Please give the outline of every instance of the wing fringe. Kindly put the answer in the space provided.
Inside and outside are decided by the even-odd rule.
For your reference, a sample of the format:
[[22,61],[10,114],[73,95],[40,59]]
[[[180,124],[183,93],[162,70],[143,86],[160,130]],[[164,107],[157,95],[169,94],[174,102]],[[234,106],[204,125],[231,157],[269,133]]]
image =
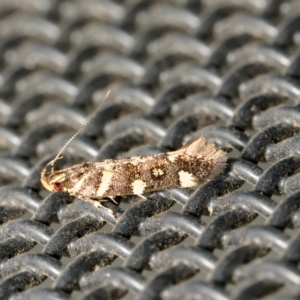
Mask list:
[[226,166],[227,158],[227,153],[224,151],[216,147],[216,145],[212,143],[210,143],[203,137],[201,137],[197,139],[189,142],[180,149],[178,151],[182,152],[183,150],[185,154],[187,154],[193,156],[200,157],[207,160],[213,161],[213,165],[214,167],[210,177],[216,176],[224,170]]

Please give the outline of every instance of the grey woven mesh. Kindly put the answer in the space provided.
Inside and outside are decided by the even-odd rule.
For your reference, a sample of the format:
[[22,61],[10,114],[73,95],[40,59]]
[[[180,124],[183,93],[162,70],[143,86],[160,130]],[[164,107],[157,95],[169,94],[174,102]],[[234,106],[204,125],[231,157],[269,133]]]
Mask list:
[[[0,296],[0,300],[135,299],[193,300],[206,299],[300,299],[300,144],[300,2],[279,0],[202,0],[137,1],[133,0],[0,0]],[[108,89],[111,93],[102,110],[86,129],[67,148],[54,168],[59,169],[81,162],[173,151],[192,138],[203,136],[229,153],[227,169],[220,175],[196,188],[165,190],[144,195],[148,200],[135,196],[117,198],[118,205],[111,202],[102,203],[111,210],[99,209],[66,193],[48,193],[40,184],[40,172],[67,141],[95,112]]]

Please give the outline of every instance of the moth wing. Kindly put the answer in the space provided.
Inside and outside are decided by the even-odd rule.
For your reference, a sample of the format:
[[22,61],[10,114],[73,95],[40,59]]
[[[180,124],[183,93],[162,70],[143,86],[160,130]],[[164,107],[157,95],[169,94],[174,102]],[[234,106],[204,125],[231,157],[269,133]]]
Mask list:
[[181,148],[178,150],[174,152],[172,152],[172,155],[176,155],[185,154],[192,156],[199,157],[197,158],[201,157],[207,160],[211,160],[215,161],[216,165],[220,165],[222,169],[223,168],[225,167],[227,158],[227,153],[220,149],[216,147],[214,143],[210,143],[203,137],[201,137],[195,140],[192,140],[187,143]]
[[201,138],[195,138],[190,140],[184,145],[179,149],[173,152],[170,153],[175,154],[187,154],[193,156],[197,156],[203,152],[203,147],[204,149],[207,144],[207,142],[205,138],[203,137],[199,137]]
[[207,152],[208,148],[211,148],[211,150],[215,149],[215,148],[214,144],[209,144],[205,138],[204,137],[200,137],[200,138],[193,140],[190,141],[181,148],[180,150],[185,150],[185,153],[192,156],[199,156],[197,155],[204,153],[202,152]]
[[177,150],[178,151],[186,149],[194,142],[197,140],[198,140],[198,138],[194,138],[185,143],[182,147]]

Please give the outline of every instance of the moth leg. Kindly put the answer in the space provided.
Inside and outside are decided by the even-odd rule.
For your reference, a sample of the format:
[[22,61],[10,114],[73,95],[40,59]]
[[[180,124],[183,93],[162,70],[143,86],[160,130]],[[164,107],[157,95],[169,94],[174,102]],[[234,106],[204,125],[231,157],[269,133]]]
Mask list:
[[109,199],[117,205],[118,205],[118,203],[114,198],[113,196],[108,196]]
[[95,201],[87,197],[83,197],[85,198],[83,200],[88,203],[92,204],[94,206],[98,209],[103,208],[103,204],[102,206],[100,201]]
[[101,203],[104,202],[109,202],[110,200],[99,198],[101,199],[94,198],[92,199],[91,200]]
[[102,197],[96,198],[98,197],[93,197],[91,200],[93,201],[92,199],[96,199],[96,201],[102,202],[106,202],[111,201],[115,203],[117,205],[119,204],[114,198],[113,196],[108,196],[106,197],[110,199],[111,200],[100,198]]
[[109,200],[102,199],[104,200],[96,201],[91,199],[87,197],[84,197],[84,201],[91,204],[97,208],[97,209],[101,210],[105,210],[109,212],[111,214],[117,219],[118,219],[117,215],[115,214],[113,210],[102,205],[101,202],[105,202]]
[[148,199],[144,196],[140,194],[138,194],[136,195],[145,200],[146,200]]
[[84,201],[91,204],[97,208],[99,210],[105,210],[109,212],[111,214],[117,218],[117,217],[113,210],[102,205],[101,206],[101,202],[105,202],[109,200],[106,200],[101,198],[100,197],[98,201],[93,200],[90,198],[86,196],[83,196],[79,194],[73,195]]

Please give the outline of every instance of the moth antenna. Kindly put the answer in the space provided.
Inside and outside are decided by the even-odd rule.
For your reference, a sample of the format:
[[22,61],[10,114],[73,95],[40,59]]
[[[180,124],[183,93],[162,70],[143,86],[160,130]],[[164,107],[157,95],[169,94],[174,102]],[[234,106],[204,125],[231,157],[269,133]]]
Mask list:
[[61,149],[56,156],[48,165],[50,164],[51,166],[51,172],[55,171],[54,170],[54,165],[56,161],[62,158],[63,157],[60,157],[61,154],[65,149],[72,141],[75,138],[85,129],[96,116],[101,109],[104,104],[110,93],[110,90],[108,90],[99,107],[89,120],[71,137]]

